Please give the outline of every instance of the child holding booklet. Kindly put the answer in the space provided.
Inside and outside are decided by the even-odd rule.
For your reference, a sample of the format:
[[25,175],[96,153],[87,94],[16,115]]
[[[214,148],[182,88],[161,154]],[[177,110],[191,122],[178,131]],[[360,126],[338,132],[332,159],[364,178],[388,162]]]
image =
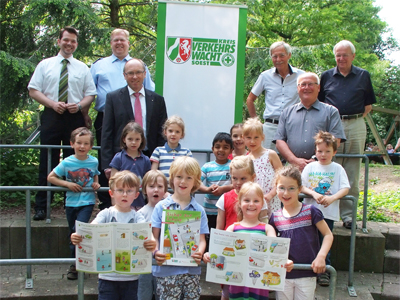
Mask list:
[[152,215],[152,230],[157,242],[157,247],[154,254],[158,266],[153,266],[153,274],[157,279],[157,294],[161,300],[168,299],[168,300],[179,299],[199,299],[201,290],[200,285],[200,281],[201,267],[177,266],[162,266],[166,259],[166,254],[160,252],[160,238],[163,210],[176,210],[197,211],[201,212],[200,239],[197,251],[192,253],[191,256],[199,265],[206,247],[205,234],[209,233],[206,214],[202,206],[198,204],[192,194],[200,187],[201,181],[201,170],[197,161],[191,157],[185,156],[181,156],[175,160],[171,165],[169,183],[174,193],[158,203],[155,208]]
[[[238,206],[237,204],[238,218],[239,222],[235,222],[225,230],[233,232],[254,233],[275,237],[276,235],[274,228],[270,225],[260,221],[260,215],[264,202],[264,195],[262,189],[257,183],[251,182],[246,182],[241,188],[238,197]],[[252,288],[244,286],[229,286],[229,299],[249,299],[268,300],[269,292],[268,290]],[[287,273],[291,271],[293,267],[293,261],[289,261],[283,266],[287,269]],[[204,256],[204,262],[210,262],[210,256],[207,252]]]
[[[114,201],[115,205],[100,211],[91,224],[116,222],[121,223],[141,223],[146,222],[142,215],[130,207],[133,202],[138,196],[139,192],[140,180],[136,175],[129,171],[122,171],[114,174],[110,179],[109,184],[110,188],[109,193],[111,197]],[[104,274],[99,274],[99,282],[98,287],[99,293],[98,300],[137,299],[138,285],[138,276],[113,273],[106,273]],[[156,241],[153,239],[144,241],[145,250],[152,251],[156,248]],[[75,245],[82,243],[82,236],[74,232],[71,236],[71,242]]]
[[[285,287],[284,292],[277,292],[276,296],[278,300],[304,299],[314,299],[314,294],[316,286],[316,274],[325,272],[325,259],[329,251],[333,241],[333,235],[323,218],[321,211],[312,205],[307,205],[299,202],[298,196],[302,188],[302,182],[300,170],[293,166],[288,166],[278,171],[275,178],[275,184],[279,198],[284,205],[283,209],[273,213],[269,222],[282,237],[291,238],[289,252],[289,257],[295,264],[311,264],[313,270],[308,271],[300,270],[295,270],[286,276]],[[324,236],[321,248],[319,242],[318,231]]]

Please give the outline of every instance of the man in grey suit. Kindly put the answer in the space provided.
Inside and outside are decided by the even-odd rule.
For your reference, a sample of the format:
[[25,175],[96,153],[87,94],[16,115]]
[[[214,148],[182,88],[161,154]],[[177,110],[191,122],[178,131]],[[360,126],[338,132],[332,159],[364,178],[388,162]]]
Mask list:
[[[128,85],[107,94],[104,115],[102,133],[102,156],[101,161],[103,168],[107,168],[115,154],[120,151],[120,138],[124,127],[130,121],[142,122],[142,126],[144,130],[147,142],[145,150],[142,152],[146,155],[150,157],[155,147],[164,145],[165,141],[163,136],[162,127],[167,117],[167,113],[164,98],[157,94],[144,88],[143,83],[146,76],[145,65],[143,61],[139,59],[133,58],[126,63],[123,71],[125,79]],[[141,115],[137,115],[137,111],[141,111]]]

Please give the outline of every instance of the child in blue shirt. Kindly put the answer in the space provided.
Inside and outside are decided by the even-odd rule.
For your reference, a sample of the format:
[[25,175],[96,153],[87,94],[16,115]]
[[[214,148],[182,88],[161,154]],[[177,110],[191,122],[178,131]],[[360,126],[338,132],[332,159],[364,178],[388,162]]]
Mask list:
[[172,116],[166,120],[163,126],[163,133],[167,140],[167,141],[163,147],[157,147],[154,151],[150,158],[152,164],[151,166],[152,170],[159,170],[163,172],[167,179],[169,179],[169,170],[172,163],[177,157],[182,156],[188,156],[192,157],[192,154],[190,150],[182,147],[179,141],[184,138],[185,134],[185,125],[183,119],[178,116]]
[[209,229],[216,228],[216,224],[218,209],[216,203],[221,195],[233,189],[230,178],[230,161],[227,157],[232,153],[233,147],[233,143],[230,134],[222,132],[220,132],[213,138],[212,149],[213,153],[215,156],[215,161],[205,163],[201,169],[201,182],[205,181],[205,185],[203,184],[200,186],[199,191],[207,193],[204,198],[203,206],[207,214]]
[[[205,234],[209,234],[206,215],[203,207],[198,204],[192,195],[199,187],[201,183],[201,170],[197,161],[191,157],[183,156],[176,159],[172,164],[170,170],[170,178],[169,185],[174,191],[174,193],[158,203],[155,208],[152,215],[152,226],[153,234],[157,242],[156,249],[160,249],[160,236],[163,210],[169,209],[175,210],[201,211],[200,239],[198,250],[190,255],[200,265],[206,246]],[[158,250],[154,250],[154,256],[158,265],[153,267],[153,274],[157,280],[157,295],[163,299],[180,299],[184,297],[186,299],[199,299],[201,290],[200,285],[200,281],[201,267],[175,266],[162,266],[166,259],[166,254],[162,253]]]
[[[110,164],[111,170],[111,176],[113,176],[117,171],[128,170],[134,173],[142,181],[144,176],[151,168],[151,163],[148,157],[143,154],[142,151],[146,145],[146,141],[143,128],[137,122],[129,122],[124,128],[121,135],[121,140],[120,144],[122,151],[116,154],[115,155]],[[145,201],[141,192],[138,197],[134,201],[132,205],[136,210],[138,210],[145,205]]]
[[[100,173],[98,170],[98,159],[87,154],[92,148],[94,140],[92,132],[85,127],[79,127],[71,133],[70,143],[75,152],[75,154],[68,157],[62,161],[53,170],[48,176],[48,180],[50,183],[70,189],[66,194],[66,215],[69,227],[70,235],[75,232],[75,221],[88,222],[91,216],[96,199],[94,192],[82,192],[82,187],[91,187],[95,190],[99,189],[98,176]],[[66,278],[73,280],[77,279],[77,274],[75,265],[71,265]],[[75,248],[71,243],[70,247],[71,251],[71,257],[75,257]],[[65,180],[60,178],[65,176]]]

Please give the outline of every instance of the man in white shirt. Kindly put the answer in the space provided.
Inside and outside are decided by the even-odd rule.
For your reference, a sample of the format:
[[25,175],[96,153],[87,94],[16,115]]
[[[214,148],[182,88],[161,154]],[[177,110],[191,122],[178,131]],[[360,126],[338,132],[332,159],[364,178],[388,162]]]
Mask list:
[[[96,95],[96,89],[89,69],[84,63],[73,58],[73,54],[77,48],[78,44],[78,33],[76,29],[72,27],[65,27],[60,32],[59,38],[57,41],[60,50],[57,56],[45,59],[39,63],[28,85],[29,94],[32,98],[45,107],[41,117],[41,128],[40,141],[42,145],[70,145],[70,133],[76,128],[85,126],[85,118],[91,103]],[[46,202],[47,204],[46,191],[37,192],[34,220],[44,220],[46,217]],[[48,173],[47,168],[47,149],[42,149],[40,155],[39,178],[38,186],[46,186]],[[59,157],[60,151],[56,149],[52,149],[51,170],[59,163]],[[66,149],[62,151],[64,158],[74,153],[72,149]]]
[[265,110],[263,115],[264,122],[263,129],[265,137],[263,146],[268,149],[277,150],[274,143],[272,143],[278,126],[280,116],[283,110],[288,107],[299,102],[299,98],[297,90],[297,77],[305,71],[290,66],[288,62],[291,57],[291,47],[286,43],[281,41],[273,43],[270,47],[269,53],[273,63],[274,67],[261,73],[250,93],[246,101],[250,116],[255,117],[257,116],[254,102],[261,93],[265,90]]

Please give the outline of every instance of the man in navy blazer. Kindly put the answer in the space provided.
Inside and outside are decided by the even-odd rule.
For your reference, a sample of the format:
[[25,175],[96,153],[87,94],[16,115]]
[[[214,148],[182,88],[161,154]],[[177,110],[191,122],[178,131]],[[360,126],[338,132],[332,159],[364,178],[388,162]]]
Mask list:
[[144,88],[143,83],[146,76],[145,65],[143,61],[139,59],[134,58],[125,63],[123,73],[128,85],[107,94],[104,115],[102,133],[102,156],[101,161],[103,168],[107,169],[115,154],[121,150],[120,145],[120,140],[123,129],[128,122],[135,121],[135,93],[140,93],[139,97],[141,105],[143,123],[146,139],[146,147],[143,153],[150,157],[154,149],[165,144],[162,127],[167,118],[167,113],[164,98],[157,94]]

